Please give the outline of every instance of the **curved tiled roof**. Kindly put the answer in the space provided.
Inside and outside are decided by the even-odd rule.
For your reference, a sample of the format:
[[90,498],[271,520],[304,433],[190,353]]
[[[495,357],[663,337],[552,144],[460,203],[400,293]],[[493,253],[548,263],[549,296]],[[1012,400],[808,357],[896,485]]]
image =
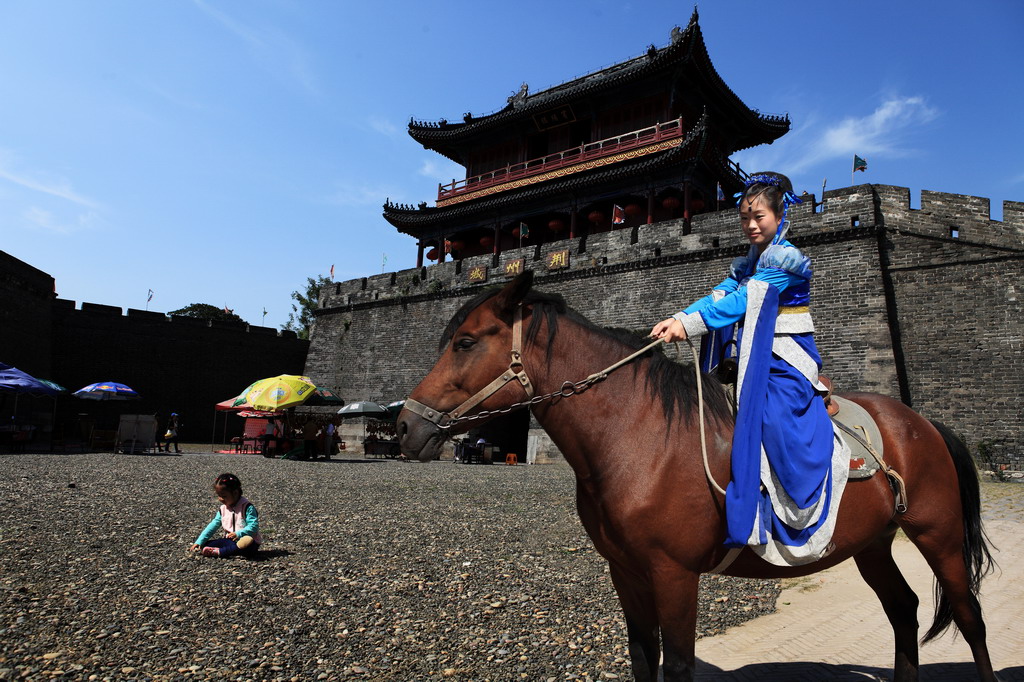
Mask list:
[[695,9],[685,30],[674,34],[671,44],[659,49],[652,47],[646,54],[531,95],[522,94],[510,98],[509,104],[497,112],[485,116],[470,118],[461,123],[409,121],[409,134],[426,148],[448,147],[446,151],[436,150],[452,158],[451,148],[457,148],[463,140],[513,121],[540,113],[560,104],[613,89],[683,64],[698,71],[711,88],[719,93],[718,100],[723,109],[751,129],[753,141],[751,145],[772,141],[789,130],[789,117],[766,115],[748,107],[722,80],[708,56]]
[[420,236],[423,230],[446,223],[467,220],[473,220],[475,216],[485,216],[497,210],[508,211],[511,204],[517,205],[587,188],[631,178],[673,166],[679,167],[684,162],[701,158],[708,140],[706,123],[704,119],[688,132],[686,139],[678,146],[648,156],[607,167],[533,185],[517,190],[491,195],[480,199],[445,207],[427,206],[421,203],[418,207],[385,202],[383,216],[400,231],[413,236]]

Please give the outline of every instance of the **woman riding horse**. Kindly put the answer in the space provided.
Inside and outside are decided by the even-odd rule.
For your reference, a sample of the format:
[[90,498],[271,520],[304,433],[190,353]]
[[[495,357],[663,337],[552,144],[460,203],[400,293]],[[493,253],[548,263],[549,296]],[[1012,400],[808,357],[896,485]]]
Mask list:
[[794,196],[789,179],[779,173],[765,172],[750,176],[739,202],[740,225],[750,244],[747,256],[733,260],[728,277],[709,294],[679,313],[655,325],[650,335],[669,342],[700,337],[711,331],[717,332],[705,346],[714,356],[709,365],[717,365],[734,327],[742,326],[739,335],[740,359],[736,426],[733,437],[731,481],[726,490],[727,546],[752,545],[764,559],[779,565],[795,565],[820,559],[829,548],[838,505],[848,475],[848,450],[835,433],[821,396],[828,391],[819,381],[821,362],[814,340],[809,304],[811,261],[785,238],[788,228],[787,209],[801,200]]

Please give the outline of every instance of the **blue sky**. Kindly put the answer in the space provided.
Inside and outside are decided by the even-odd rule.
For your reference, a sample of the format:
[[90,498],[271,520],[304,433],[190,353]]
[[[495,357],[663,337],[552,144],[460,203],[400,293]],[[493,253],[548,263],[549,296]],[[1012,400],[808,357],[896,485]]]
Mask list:
[[[334,264],[338,281],[382,272],[414,266],[416,245],[381,218],[382,203],[434,201],[437,183],[465,176],[461,168],[417,145],[405,132],[409,119],[432,120],[493,112],[525,81],[534,92],[667,44],[672,26],[687,24],[693,4],[658,0],[562,2],[419,1],[279,0],[2,0],[0,18],[0,248],[54,276],[60,297],[142,309],[152,288],[151,310],[167,311],[197,302],[225,305],[251,323],[279,326],[287,320],[293,291]],[[752,108],[791,116],[793,130],[777,143],[736,156],[745,169],[788,172],[798,191],[848,186],[853,153],[868,159],[868,170],[855,181],[908,186],[915,195],[923,188],[993,198],[993,216],[1001,219],[1001,200],[1024,201],[1024,39],[1024,4],[1016,0],[901,2],[868,0],[755,3],[748,0],[715,0],[699,6],[701,27],[712,59],[724,81]]]

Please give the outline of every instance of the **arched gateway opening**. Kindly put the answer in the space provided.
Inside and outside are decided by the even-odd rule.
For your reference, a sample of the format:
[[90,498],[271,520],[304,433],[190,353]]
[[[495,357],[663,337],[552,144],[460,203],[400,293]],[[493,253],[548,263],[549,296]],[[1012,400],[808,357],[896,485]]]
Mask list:
[[519,463],[525,463],[526,459],[530,421],[530,412],[526,409],[520,409],[492,419],[481,425],[470,430],[466,437],[466,444],[476,445],[482,438],[491,453],[491,459],[495,464],[504,462],[508,453],[515,453]]

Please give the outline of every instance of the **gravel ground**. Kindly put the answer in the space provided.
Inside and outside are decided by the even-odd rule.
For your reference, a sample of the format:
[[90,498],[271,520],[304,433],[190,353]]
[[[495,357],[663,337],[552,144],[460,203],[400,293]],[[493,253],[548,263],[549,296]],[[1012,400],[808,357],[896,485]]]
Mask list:
[[[0,679],[19,679],[466,680],[584,680],[631,679],[624,624],[603,560],[594,551],[575,514],[572,473],[566,466],[470,466],[441,461],[425,465],[383,461],[295,462],[226,455],[145,456],[88,454],[2,456],[0,465]],[[265,543],[258,559],[208,560],[185,551],[218,506],[209,486],[225,470],[240,476],[246,495],[258,506]],[[708,635],[774,610],[779,583],[705,576],[701,591],[699,636]]]

